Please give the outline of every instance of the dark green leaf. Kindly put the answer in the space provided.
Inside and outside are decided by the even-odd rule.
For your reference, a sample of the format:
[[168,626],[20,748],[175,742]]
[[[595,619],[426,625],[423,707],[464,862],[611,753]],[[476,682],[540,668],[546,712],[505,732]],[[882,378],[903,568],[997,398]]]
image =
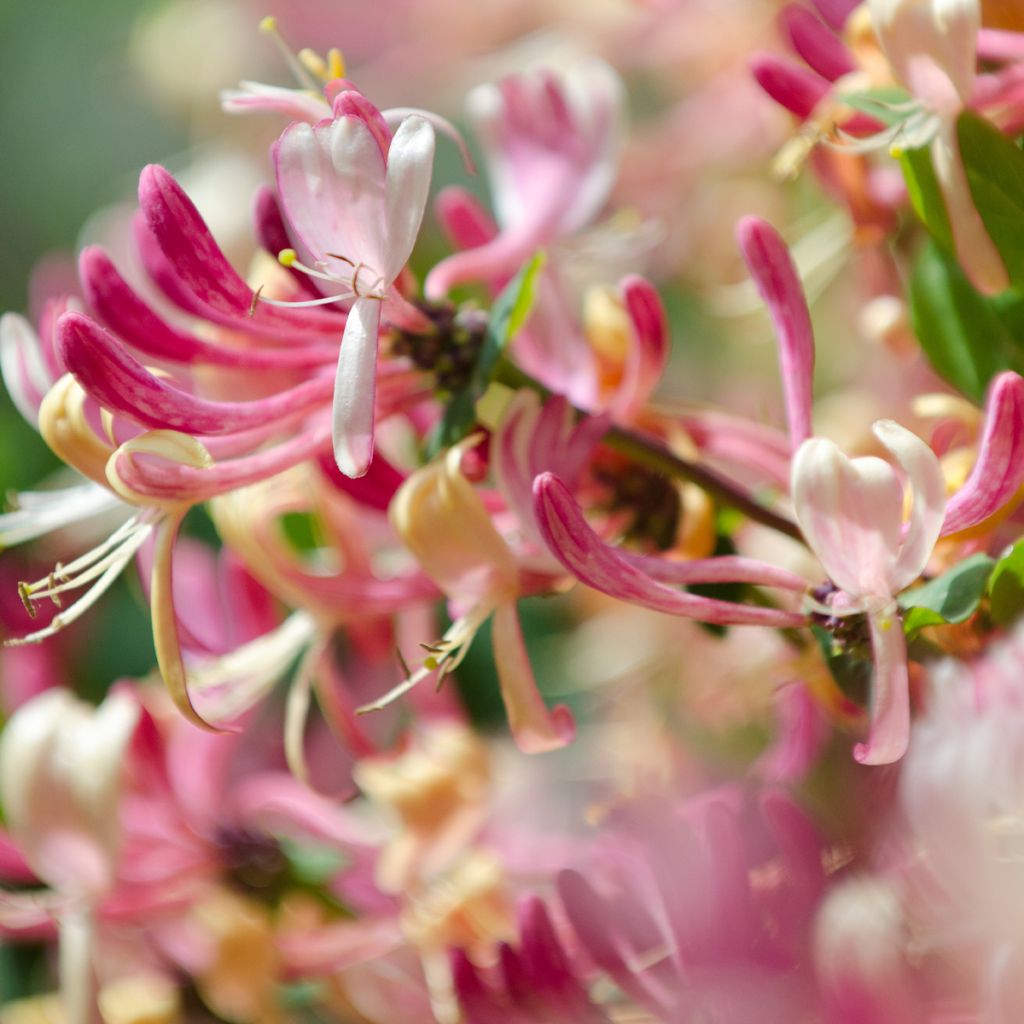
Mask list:
[[928,244],[920,254],[912,277],[910,293],[913,326],[924,353],[939,374],[980,405],[990,379],[1004,369],[1018,368],[1021,350],[993,305],[974,289],[955,260],[934,244]]
[[977,610],[995,563],[989,556],[980,553],[970,557],[949,571],[921,586],[900,595],[897,602],[904,611],[904,629],[908,634],[930,625],[963,622]]
[[1008,138],[986,121],[969,112],[959,118],[957,127],[961,157],[975,205],[993,242],[1002,257],[1011,281],[1019,287],[1024,287],[1024,153]]
[[812,626],[811,631],[817,641],[825,661],[834,680],[841,691],[847,698],[863,708],[867,705],[869,696],[874,667],[869,648],[859,649],[849,649],[838,643],[830,632],[818,626]]
[[988,588],[990,603],[989,610],[992,620],[1000,627],[1007,627],[1024,612],[1024,541],[1019,541],[996,564],[989,579]]

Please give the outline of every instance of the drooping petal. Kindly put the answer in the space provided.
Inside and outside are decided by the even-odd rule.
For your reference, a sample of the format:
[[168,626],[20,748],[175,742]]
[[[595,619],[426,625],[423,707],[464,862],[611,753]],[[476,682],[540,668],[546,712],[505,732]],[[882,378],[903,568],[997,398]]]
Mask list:
[[994,379],[988,395],[984,430],[975,466],[966,482],[948,501],[942,526],[942,535],[953,534],[984,522],[1010,500],[1024,483],[1024,378],[1009,370]]
[[315,123],[328,115],[329,109],[323,97],[306,89],[290,89],[252,81],[241,81],[238,89],[223,90],[220,97],[221,109],[227,113],[239,114],[270,112],[286,116],[289,120]]
[[435,145],[434,130],[424,118],[413,115],[404,120],[392,140],[388,155],[386,178],[386,232],[383,263],[378,268],[388,285],[395,280],[408,260],[418,235],[429,194]]
[[794,458],[792,473],[792,498],[796,517],[809,545],[834,583],[853,597],[891,592],[888,581],[900,552],[903,494],[892,467],[883,460],[873,457],[850,459],[830,441],[811,437],[801,445]]
[[518,748],[525,753],[541,753],[561,748],[571,742],[575,734],[575,726],[571,712],[563,705],[558,705],[549,711],[537,688],[525,644],[514,601],[505,601],[496,606],[493,616],[493,633],[494,655],[502,696],[508,717],[510,730]]
[[564,484],[549,472],[538,477],[534,485],[538,525],[549,548],[570,573],[585,584],[610,596],[666,613],[722,625],[753,624],[776,626],[800,626],[806,621],[802,615],[779,609],[743,605],[681,592],[662,585],[633,565],[616,550],[602,541],[586,522],[581,510]]
[[902,758],[908,748],[910,729],[909,680],[904,631],[895,604],[881,609],[868,612],[873,657],[875,666],[870,707],[870,721],[868,741],[855,746],[854,756],[861,764],[876,765],[892,763]]
[[751,58],[750,65],[753,76],[765,93],[777,103],[794,114],[802,121],[808,119],[829,91],[828,82],[809,71],[773,54],[761,53]]
[[332,428],[335,458],[340,471],[349,477],[359,477],[365,474],[373,457],[378,337],[381,314],[381,303],[373,298],[358,299],[350,311],[340,351],[335,382],[332,417]]
[[874,429],[876,435],[896,458],[904,470],[912,490],[912,506],[902,546],[889,579],[892,593],[897,593],[916,579],[923,571],[941,531],[946,501],[944,478],[939,461],[930,448],[917,436],[890,419],[875,422]]
[[737,238],[745,261],[772,318],[778,342],[779,360],[793,451],[812,434],[811,413],[815,351],[812,325],[803,289],[786,245],[776,231],[766,222],[754,216],[742,219],[737,228]]

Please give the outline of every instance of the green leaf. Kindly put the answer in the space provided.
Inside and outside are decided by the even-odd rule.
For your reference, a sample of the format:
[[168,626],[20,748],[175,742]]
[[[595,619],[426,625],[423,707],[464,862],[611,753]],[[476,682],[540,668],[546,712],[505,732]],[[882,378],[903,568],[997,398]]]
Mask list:
[[811,631],[817,641],[823,657],[835,682],[844,696],[861,707],[867,707],[874,667],[869,650],[851,650],[836,642],[835,638],[826,630],[818,626],[812,626]]
[[912,111],[903,108],[911,101],[911,96],[905,91],[897,87],[884,87],[850,93],[840,93],[838,98],[844,105],[870,116],[889,126],[905,121]]
[[948,254],[955,254],[955,247],[946,206],[936,177],[929,146],[916,149],[902,151],[899,158],[906,182],[912,207],[931,235]]
[[924,247],[918,258],[911,281],[910,295],[913,326],[924,353],[939,375],[980,405],[990,379],[1004,369],[1019,368],[1021,351],[1005,324],[998,307],[978,293],[970,283],[954,258],[933,243]]
[[306,843],[300,843],[290,838],[281,836],[279,840],[281,850],[289,864],[291,876],[295,881],[308,886],[324,886],[346,866],[348,859],[336,849],[322,844],[315,845]]
[[988,233],[1003,259],[1012,283],[1024,288],[1024,153],[1008,138],[986,121],[970,113],[963,113],[958,121],[957,128],[961,158],[975,205]]
[[484,340],[468,386],[453,396],[446,406],[443,417],[427,440],[425,451],[427,458],[432,458],[442,450],[455,444],[471,431],[476,421],[475,403],[485,392],[500,356],[511,339],[522,328],[532,309],[535,298],[537,277],[546,259],[544,252],[539,252],[523,266],[494,302],[490,311]]
[[926,626],[963,622],[977,610],[995,563],[989,556],[980,553],[970,557],[949,571],[921,586],[900,595],[897,602],[904,611],[904,630],[908,635]]
[[471,385],[475,400],[485,391],[497,362],[509,341],[523,326],[532,310],[535,298],[537,277],[546,260],[544,252],[538,252],[520,270],[495,301],[490,311],[484,342],[473,375]]
[[1024,612],[1024,540],[1017,542],[1010,551],[998,560],[988,581],[989,609],[992,620],[1000,627],[1006,628]]

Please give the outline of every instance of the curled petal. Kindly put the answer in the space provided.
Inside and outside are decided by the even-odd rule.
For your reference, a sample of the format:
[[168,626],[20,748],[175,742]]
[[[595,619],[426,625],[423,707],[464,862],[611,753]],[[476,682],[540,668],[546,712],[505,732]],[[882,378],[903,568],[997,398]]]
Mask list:
[[947,503],[942,528],[942,535],[954,534],[982,523],[1010,501],[1024,482],[1024,378],[1011,371],[999,375],[993,382],[988,396],[984,429],[977,460],[969,478]]
[[739,221],[737,237],[745,261],[771,316],[778,341],[780,366],[792,445],[794,450],[811,435],[811,413],[814,360],[815,356],[813,330],[803,289],[788,250],[778,233],[766,222],[753,216]]
[[904,470],[912,489],[913,500],[902,546],[890,580],[893,593],[905,588],[922,573],[940,534],[946,503],[944,479],[940,463],[929,446],[914,434],[891,420],[883,420],[875,423],[873,428],[876,435],[897,459]]
[[323,97],[304,89],[291,89],[250,81],[241,81],[239,89],[225,90],[221,93],[221,108],[225,113],[242,114],[261,112],[270,112],[286,116],[289,120],[315,123],[328,115],[328,107]]
[[876,765],[892,763],[902,758],[908,747],[910,730],[909,683],[905,636],[895,605],[868,614],[875,669],[871,700],[869,737],[866,743],[855,746],[854,756],[861,764]]
[[331,393],[331,383],[327,376],[313,377],[290,389],[263,399],[239,403],[204,400],[158,379],[127,353],[113,336],[84,314],[70,312],[61,316],[57,329],[59,354],[84,390],[107,409],[123,413],[145,426],[174,429],[197,434],[222,434],[258,426],[323,404]]
[[669,351],[669,334],[665,311],[658,293],[649,282],[637,275],[629,275],[620,284],[623,299],[633,330],[633,342],[628,348],[624,370],[624,378],[619,390],[619,400],[613,405],[624,415],[640,408],[650,396],[664,371]]
[[496,607],[493,617],[493,634],[494,654],[502,696],[508,716],[510,729],[517,746],[525,753],[541,753],[561,748],[571,742],[575,734],[575,726],[571,712],[563,704],[548,710],[538,690],[530,664],[514,602],[502,602]]
[[549,472],[537,478],[534,487],[538,523],[549,548],[567,570],[583,583],[610,596],[659,611],[722,625],[752,624],[774,626],[799,626],[805,623],[805,616],[779,609],[748,606],[676,591],[657,582],[600,539],[585,521],[581,510],[564,484]]

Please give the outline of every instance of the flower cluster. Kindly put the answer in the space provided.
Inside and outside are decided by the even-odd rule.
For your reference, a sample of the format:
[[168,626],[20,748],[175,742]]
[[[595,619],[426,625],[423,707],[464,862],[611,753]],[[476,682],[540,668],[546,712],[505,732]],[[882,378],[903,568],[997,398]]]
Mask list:
[[[631,198],[630,181],[653,143],[629,123],[628,100],[671,81],[656,57],[659,28],[705,28],[697,4],[653,5],[628,26],[651,46],[650,64],[596,51],[522,65],[469,91],[464,114],[378,105],[373,64],[288,49],[273,17],[262,22],[298,79],[293,89],[248,81],[222,94],[222,110],[273,125],[246,263],[216,235],[181,176],[157,164],[143,169],[133,214],[88,243],[30,318],[7,312],[0,321],[0,370],[13,403],[66,468],[0,516],[4,555],[0,759],[0,934],[25,944],[45,983],[0,1014],[0,1021],[342,1020],[540,1024],[619,1021],[1013,1021],[1024,1011],[1024,933],[1004,911],[1024,886],[1020,873],[1024,562],[1024,259],[1024,23],[973,0],[818,0],[784,6],[777,27],[799,58],[747,53],[781,176],[814,179],[829,208],[803,236],[778,183],[749,212],[720,197],[716,217],[742,211],[725,259],[744,280],[725,285],[713,252],[681,282],[670,256],[677,223]],[[151,625],[155,672],[116,680],[92,703],[76,691],[74,665],[109,590],[135,564]],[[653,150],[664,160],[681,144],[718,160],[715,140],[680,133],[717,94],[722,124],[736,114],[731,87],[706,86],[661,115]],[[765,310],[779,370],[762,365],[736,320]],[[738,25],[763,5],[737,0],[722,7]],[[478,198],[475,152],[492,202]],[[787,130],[769,100],[797,119]]]

